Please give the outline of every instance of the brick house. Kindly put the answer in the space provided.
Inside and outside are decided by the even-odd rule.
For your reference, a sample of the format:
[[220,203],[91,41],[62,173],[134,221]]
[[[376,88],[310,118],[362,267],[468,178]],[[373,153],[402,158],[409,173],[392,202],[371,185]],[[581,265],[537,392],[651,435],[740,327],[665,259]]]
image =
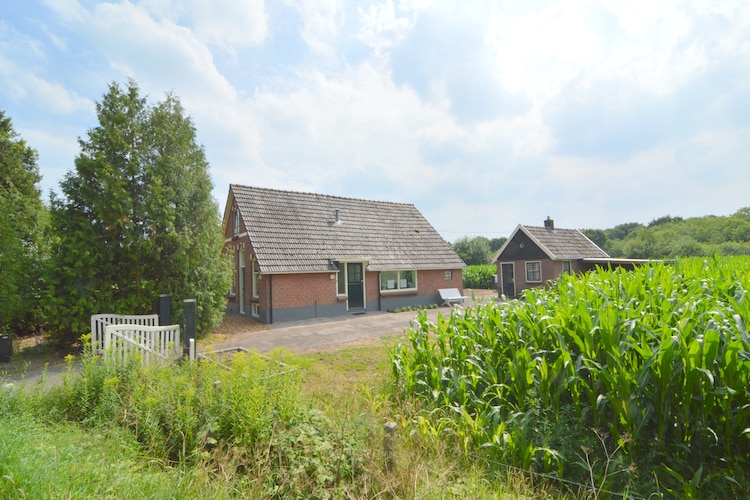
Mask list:
[[466,265],[413,205],[261,188],[231,184],[224,214],[225,249],[232,257],[235,271],[234,282],[228,295],[227,312],[249,316],[266,323],[389,310],[406,306],[420,306],[439,303],[439,288],[462,288],[462,270]]
[[544,227],[518,225],[505,243],[492,259],[497,264],[498,286],[498,293],[507,297],[517,297],[526,289],[543,285],[563,273],[585,272],[593,269],[597,266],[613,266],[630,268],[649,261],[636,259],[615,259],[610,256],[577,229],[565,229],[555,228],[553,220],[548,217],[544,222]]

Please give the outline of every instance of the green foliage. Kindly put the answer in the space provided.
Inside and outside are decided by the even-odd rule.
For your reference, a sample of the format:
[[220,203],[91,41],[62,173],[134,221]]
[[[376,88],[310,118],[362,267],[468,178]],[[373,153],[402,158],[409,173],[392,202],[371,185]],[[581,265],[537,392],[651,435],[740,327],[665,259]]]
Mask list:
[[497,272],[497,265],[487,264],[485,265],[475,265],[467,267],[463,271],[463,287],[471,289],[493,289],[493,277]]
[[183,299],[197,299],[199,335],[208,331],[220,321],[231,271],[227,260],[222,257],[223,239],[218,209],[211,197],[211,182],[203,149],[196,142],[196,129],[175,95],[171,94],[155,106],[149,106],[135,82],[130,81],[125,89],[113,83],[97,107],[99,125],[88,132],[88,140],[81,140],[75,171],[68,173],[61,184],[64,199],[51,199],[54,231],[60,236],[48,268],[52,290],[48,298],[50,327],[58,342],[71,342],[88,331],[90,314],[100,313],[139,314],[150,312],[158,294],[170,294],[173,307],[173,322],[179,322]]
[[[528,289],[522,302],[470,308],[432,324],[423,314],[411,332],[408,344],[397,346],[392,353],[393,374],[401,397],[417,397],[428,406],[423,417],[469,450],[483,449],[485,453],[519,467],[554,472],[566,478],[589,484],[603,484],[615,491],[633,490],[641,496],[659,488],[684,491],[697,488],[701,497],[746,496],[750,490],[750,476],[746,473],[750,451],[750,356],[750,257],[679,260],[672,266],[663,264],[638,268],[633,272],[601,270],[578,277],[564,276],[550,289]],[[608,465],[596,473],[595,463]],[[676,478],[685,477],[690,484],[681,484]],[[600,474],[600,480],[591,481],[591,474]]]
[[147,463],[138,454],[137,445],[128,433],[112,429],[84,429],[66,422],[44,422],[18,412],[11,415],[0,415],[0,480],[0,499],[98,498],[139,499],[150,498],[195,498],[198,487],[203,498],[230,498],[231,489],[222,484],[206,481],[198,486],[199,479],[180,470],[160,468],[154,461]]
[[12,125],[11,119],[0,109],[0,302],[3,306],[0,310],[0,333],[9,330],[18,334],[26,334],[36,329],[43,322],[38,304],[43,285],[42,264],[46,256],[47,249],[44,234],[47,222],[47,210],[42,202],[37,184],[41,179],[37,162],[37,152],[28,146],[23,139],[19,138]]
[[341,484],[350,484],[362,470],[362,449],[352,438],[334,432],[332,423],[322,414],[307,407],[300,398],[300,372],[279,365],[255,354],[237,353],[228,360],[207,360],[179,365],[143,365],[136,358],[127,363],[101,360],[93,356],[85,356],[79,370],[70,369],[59,386],[45,391],[35,390],[28,393],[18,389],[0,389],[0,419],[20,414],[51,422],[75,422],[92,429],[114,429],[127,434],[137,445],[140,453],[162,463],[213,471],[223,470],[237,487],[246,481],[248,485],[260,481],[266,497],[325,498]]
[[747,214],[749,210],[745,208],[728,217],[709,216],[684,219],[680,217],[665,216],[654,219],[646,226],[636,223],[623,224],[607,230],[589,229],[581,231],[589,238],[613,257],[660,259],[697,256],[718,255],[750,255],[750,218]]
[[497,238],[493,238],[489,240],[490,250],[491,256],[495,256],[493,255],[504,245],[507,240],[507,237],[501,237]]
[[475,265],[488,264],[492,257],[489,240],[485,237],[479,236],[472,238],[465,236],[460,238],[452,245],[454,250],[468,266]]

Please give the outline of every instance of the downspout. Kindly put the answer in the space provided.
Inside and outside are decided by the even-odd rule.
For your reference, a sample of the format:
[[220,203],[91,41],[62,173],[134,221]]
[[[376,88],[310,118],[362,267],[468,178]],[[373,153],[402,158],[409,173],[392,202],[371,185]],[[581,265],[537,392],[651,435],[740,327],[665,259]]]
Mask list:
[[382,273],[378,271],[378,281],[377,285],[378,293],[378,311],[382,311],[382,292],[380,283],[381,278],[380,274]]
[[269,324],[273,324],[273,294],[272,279],[273,275],[269,273]]

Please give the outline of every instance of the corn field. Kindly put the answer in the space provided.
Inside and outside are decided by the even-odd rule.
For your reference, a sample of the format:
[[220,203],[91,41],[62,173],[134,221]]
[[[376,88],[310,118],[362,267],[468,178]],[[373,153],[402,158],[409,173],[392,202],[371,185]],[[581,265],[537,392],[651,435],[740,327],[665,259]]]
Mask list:
[[750,323],[750,258],[716,258],[643,266],[633,271],[601,269],[581,276],[564,276],[546,289],[527,290],[522,301],[483,305],[438,318],[436,325],[421,314],[411,330],[408,341],[395,347],[391,354],[395,387],[400,397],[421,400],[424,409],[414,423],[423,432],[451,439],[467,453],[482,455],[522,468],[579,480],[603,490],[627,491],[642,497],[654,493],[696,498],[723,494],[746,495],[750,492],[750,340],[746,326]]

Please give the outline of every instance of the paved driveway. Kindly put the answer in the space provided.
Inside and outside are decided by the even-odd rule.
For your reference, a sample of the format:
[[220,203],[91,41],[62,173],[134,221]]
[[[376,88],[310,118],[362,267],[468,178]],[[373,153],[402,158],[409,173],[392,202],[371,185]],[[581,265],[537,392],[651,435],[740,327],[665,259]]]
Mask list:
[[[403,334],[417,317],[417,311],[394,313],[376,311],[358,315],[347,315],[331,318],[278,323],[271,326],[269,330],[244,334],[233,335],[221,342],[199,349],[199,352],[239,347],[264,352],[280,347],[284,347],[296,352],[332,349],[365,342],[377,341],[387,336],[395,336]],[[474,299],[465,300],[467,305],[490,300],[496,296],[496,292],[489,290],[478,290],[473,293]],[[434,323],[439,315],[449,316],[452,309],[448,307],[441,307],[437,309],[427,309],[427,316]],[[471,292],[467,290],[466,295],[471,296]]]
[[[405,333],[417,316],[416,312],[389,313],[376,311],[358,315],[346,315],[338,317],[278,323],[273,325],[267,330],[250,333],[230,335],[223,341],[199,347],[198,353],[240,347],[261,352],[266,352],[276,348],[283,347],[295,352],[301,352],[333,349],[368,342],[377,342],[388,336],[396,337]],[[22,383],[27,387],[31,387],[41,378],[42,370],[32,370],[23,374],[15,373],[0,378],[4,382]],[[61,363],[47,368],[47,386],[58,384],[66,367]],[[466,301],[466,305],[493,300],[497,293],[490,290],[476,290],[473,298]],[[448,306],[427,310],[428,318],[435,323],[439,315],[449,316],[452,310]],[[471,291],[466,290],[466,295],[472,296]]]

